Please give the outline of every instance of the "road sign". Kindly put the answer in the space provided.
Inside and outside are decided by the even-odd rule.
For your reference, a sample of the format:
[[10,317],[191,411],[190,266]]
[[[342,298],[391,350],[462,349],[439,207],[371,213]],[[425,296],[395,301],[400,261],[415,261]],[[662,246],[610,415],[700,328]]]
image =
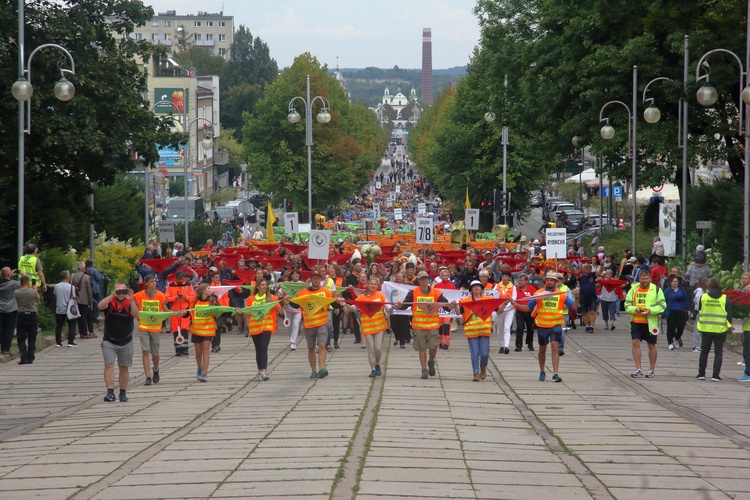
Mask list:
[[381,208],[379,203],[373,203],[373,215],[374,219],[380,219],[381,217]]
[[330,234],[330,230],[311,230],[308,247],[308,257],[312,259],[317,259],[328,260],[329,256]]
[[150,195],[157,195],[159,194],[159,190],[157,189],[150,189],[149,192]]
[[432,244],[434,240],[433,218],[419,217],[416,220],[416,244]]
[[479,215],[480,209],[465,209],[465,225],[468,230],[479,230]]
[[558,229],[547,228],[545,231],[546,247],[545,255],[547,259],[554,258],[566,258],[567,254],[566,232],[566,228]]
[[291,234],[298,234],[300,231],[297,212],[290,212],[284,214],[284,224],[285,232]]
[[418,214],[421,215],[425,215],[427,212],[426,207],[426,203],[419,203],[418,206]]
[[174,227],[174,221],[158,221],[159,238],[161,242],[175,242]]
[[710,230],[712,226],[712,221],[696,221],[696,228],[704,230],[708,229]]
[[[613,186],[612,187],[612,193],[614,197],[619,197],[621,198],[623,194],[623,187],[620,185],[615,185]],[[606,198],[606,197],[610,197],[610,193],[609,186],[603,186],[602,189],[602,196]]]
[[397,220],[403,220],[403,213],[401,208],[395,208],[394,211],[394,219]]

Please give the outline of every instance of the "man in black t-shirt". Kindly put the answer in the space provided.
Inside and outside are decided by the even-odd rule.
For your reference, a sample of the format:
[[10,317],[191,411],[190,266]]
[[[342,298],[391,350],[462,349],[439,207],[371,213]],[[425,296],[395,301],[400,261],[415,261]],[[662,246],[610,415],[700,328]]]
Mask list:
[[104,335],[102,343],[102,351],[105,363],[104,378],[108,393],[104,397],[105,402],[115,402],[114,387],[114,368],[115,358],[117,358],[119,369],[119,399],[122,403],[128,401],[126,393],[129,375],[129,368],[132,364],[133,354],[133,335],[134,321],[138,316],[139,311],[137,303],[134,299],[133,290],[128,288],[127,284],[121,282],[115,285],[113,293],[101,300],[98,305],[99,309],[104,312]]
[[582,268],[582,274],[578,277],[579,297],[579,308],[578,312],[581,316],[587,333],[593,333],[597,310],[596,275],[592,270],[592,266],[587,263]]

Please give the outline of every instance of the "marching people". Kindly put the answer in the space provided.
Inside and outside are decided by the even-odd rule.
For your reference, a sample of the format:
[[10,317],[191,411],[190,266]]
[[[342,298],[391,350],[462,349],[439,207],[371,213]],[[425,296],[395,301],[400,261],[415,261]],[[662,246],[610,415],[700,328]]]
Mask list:
[[99,301],[98,309],[104,313],[104,329],[101,347],[105,365],[104,370],[104,379],[107,391],[104,397],[105,402],[115,402],[114,387],[114,364],[117,360],[119,370],[118,379],[120,402],[128,402],[127,392],[129,377],[129,369],[132,364],[134,350],[133,345],[133,321],[138,318],[139,312],[138,304],[134,299],[133,291],[124,283],[115,283],[113,293]]
[[[515,316],[516,324],[516,329],[515,352],[521,352],[524,341],[524,329],[526,330],[525,343],[529,351],[534,351],[533,339],[534,331],[534,320],[530,312],[526,312],[521,310],[516,310]],[[522,273],[517,278],[518,284],[516,287],[516,292],[517,298],[531,297],[536,293],[537,289],[534,285],[530,284],[527,275]]]
[[[469,350],[473,373],[473,381],[476,382],[486,379],[489,354],[489,347],[493,321],[491,315],[484,320],[467,307],[461,307],[460,311],[462,315],[464,326],[464,333],[469,345]],[[491,297],[484,295],[484,285],[479,281],[473,281],[470,285],[470,296],[464,298],[459,301],[459,306],[463,306],[469,302],[485,300],[490,300]]]
[[[146,288],[134,295],[134,300],[137,304],[139,312],[138,327],[142,353],[142,360],[147,386],[160,381],[159,363],[160,357],[160,335],[162,331],[162,321],[150,322],[141,317],[143,312],[166,312],[167,296],[156,289],[157,280],[155,275],[151,274],[145,277]],[[153,373],[150,365],[153,359]]]
[[[499,308],[495,315],[494,328],[497,333],[500,354],[509,354],[510,338],[512,324],[515,317],[515,311],[510,300]],[[517,298],[516,288],[511,281],[511,273],[508,271],[502,271],[501,276],[501,280],[495,287],[499,294],[500,298],[515,299]]]
[[[166,302],[169,306],[171,310],[180,311],[189,309],[195,295],[194,288],[188,283],[184,273],[178,270],[174,276],[174,281],[168,283],[167,290],[167,298]],[[189,315],[175,315],[170,318],[170,323],[175,349],[175,356],[189,356],[189,337],[190,319]]]
[[201,311],[201,309],[218,305],[218,298],[210,291],[210,283],[203,282],[199,285],[194,296],[194,300],[191,305],[191,323],[190,327],[191,341],[194,345],[195,349],[195,357],[197,366],[196,379],[200,382],[208,382],[207,375],[209,368],[209,360],[212,340],[216,334],[217,324],[213,314]]
[[633,286],[628,292],[625,303],[626,312],[632,315],[631,324],[632,353],[636,369],[630,376],[636,378],[644,375],[641,365],[641,342],[645,341],[648,347],[649,370],[645,375],[646,379],[655,377],[655,369],[657,358],[657,351],[656,347],[659,321],[658,316],[664,312],[666,305],[663,292],[659,287],[652,283],[650,273],[641,271],[638,276],[638,286]]
[[548,271],[543,280],[544,287],[536,292],[533,299],[529,300],[526,304],[521,304],[514,299],[510,299],[513,306],[523,311],[531,311],[535,319],[537,330],[537,338],[539,347],[538,358],[540,371],[539,380],[543,382],[546,378],[546,353],[547,345],[550,345],[552,351],[551,356],[553,368],[553,374],[552,381],[557,382],[563,382],[559,374],[559,353],[558,346],[562,339],[562,328],[565,321],[564,312],[565,308],[576,308],[578,304],[578,291],[574,290],[571,297],[565,290],[561,292],[558,288],[559,278],[557,273],[553,271]]
[[[360,309],[360,315],[362,335],[367,349],[369,363],[371,368],[370,377],[380,376],[382,373],[380,363],[382,355],[382,344],[385,331],[388,327],[388,321],[384,310],[381,308],[371,314],[361,312],[361,308],[354,304],[347,304],[343,299],[339,299],[339,304],[351,312],[355,312]],[[355,298],[353,302],[361,303],[386,302],[386,297],[378,290],[380,283],[378,277],[371,277],[368,281],[367,290]]]
[[246,302],[249,307],[261,304],[276,303],[262,318],[258,319],[251,314],[247,314],[246,320],[251,338],[255,347],[258,372],[255,380],[262,381],[266,381],[270,379],[267,373],[268,357],[268,347],[270,343],[271,337],[275,334],[277,329],[278,317],[282,310],[277,296],[270,293],[269,288],[268,280],[262,279],[256,282],[255,289]]

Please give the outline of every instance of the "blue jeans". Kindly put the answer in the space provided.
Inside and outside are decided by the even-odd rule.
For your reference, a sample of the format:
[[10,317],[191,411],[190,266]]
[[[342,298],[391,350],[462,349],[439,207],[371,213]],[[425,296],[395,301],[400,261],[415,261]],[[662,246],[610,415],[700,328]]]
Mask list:
[[467,338],[469,347],[473,373],[475,374],[480,372],[480,368],[486,368],[488,363],[490,336],[479,336],[481,337]]
[[743,334],[744,339],[743,342],[743,358],[745,365],[745,374],[750,376],[750,331],[744,331]]

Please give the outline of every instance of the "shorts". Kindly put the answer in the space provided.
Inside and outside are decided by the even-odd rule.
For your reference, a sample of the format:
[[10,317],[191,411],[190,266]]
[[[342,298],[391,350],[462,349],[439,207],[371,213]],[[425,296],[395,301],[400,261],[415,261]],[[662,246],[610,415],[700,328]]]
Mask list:
[[128,367],[132,366],[133,354],[133,342],[131,341],[122,346],[115,345],[107,341],[102,341],[101,346],[105,365],[110,365],[115,363],[115,358],[116,358],[119,366],[124,367]]
[[313,328],[308,328],[306,327],[303,329],[308,349],[314,348],[318,344],[326,344],[328,340],[328,328],[327,324],[326,324]]
[[160,336],[161,332],[153,332],[143,331],[139,330],[139,333],[142,351],[145,352],[150,351],[154,355],[159,355],[160,341]]
[[205,341],[211,341],[214,339],[214,335],[206,336],[201,336],[193,334],[190,335],[191,339],[191,343],[199,343]]
[[413,330],[413,346],[415,351],[423,351],[427,349],[438,349],[440,341],[439,329],[432,329],[430,330]]
[[579,297],[579,306],[577,312],[580,314],[584,314],[592,312],[596,312],[596,297],[588,298],[590,297]]
[[539,346],[547,346],[550,342],[559,343],[562,341],[562,325],[556,325],[550,328],[545,328],[537,327],[537,331],[538,343]]
[[657,341],[657,335],[651,334],[648,328],[648,324],[646,324],[631,322],[631,339],[634,340],[646,341],[647,343],[652,345],[656,345]]

